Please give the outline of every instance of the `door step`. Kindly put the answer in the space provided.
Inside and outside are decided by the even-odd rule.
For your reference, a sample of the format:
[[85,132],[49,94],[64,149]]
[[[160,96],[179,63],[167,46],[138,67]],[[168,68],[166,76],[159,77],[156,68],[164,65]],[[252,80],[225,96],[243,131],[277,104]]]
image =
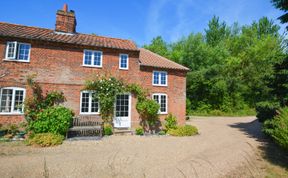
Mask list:
[[114,135],[133,135],[134,131],[130,129],[118,129],[114,128]]

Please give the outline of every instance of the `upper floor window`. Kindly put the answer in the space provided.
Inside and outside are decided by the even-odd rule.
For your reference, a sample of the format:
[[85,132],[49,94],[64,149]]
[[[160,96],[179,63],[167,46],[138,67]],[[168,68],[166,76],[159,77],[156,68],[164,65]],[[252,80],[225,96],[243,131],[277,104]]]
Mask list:
[[25,94],[25,89],[21,88],[12,87],[8,87],[6,88],[2,88],[0,91],[0,114],[18,114],[23,113],[23,105]]
[[30,58],[30,55],[31,45],[27,43],[13,42],[7,42],[6,53],[6,54],[5,58],[11,60],[15,60],[20,61],[29,62]]
[[127,54],[120,54],[119,61],[119,68],[122,69],[128,69],[129,65],[129,59]]
[[153,98],[160,106],[159,110],[159,114],[166,114],[168,113],[167,108],[168,103],[167,100],[167,96],[166,94],[156,93],[158,94],[153,94]]
[[81,94],[80,110],[80,114],[99,114],[99,101],[97,97],[95,96],[96,94],[95,92],[89,91],[82,91]]
[[167,72],[161,71],[153,71],[153,85],[160,86],[167,86]]
[[101,51],[85,50],[84,49],[83,64],[85,66],[98,67],[102,67],[102,53]]

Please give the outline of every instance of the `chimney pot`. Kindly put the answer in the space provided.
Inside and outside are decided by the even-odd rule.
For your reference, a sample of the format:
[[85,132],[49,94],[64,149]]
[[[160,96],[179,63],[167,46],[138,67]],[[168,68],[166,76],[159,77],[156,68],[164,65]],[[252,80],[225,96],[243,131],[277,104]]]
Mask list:
[[63,10],[64,12],[68,12],[68,5],[65,3],[63,6]]

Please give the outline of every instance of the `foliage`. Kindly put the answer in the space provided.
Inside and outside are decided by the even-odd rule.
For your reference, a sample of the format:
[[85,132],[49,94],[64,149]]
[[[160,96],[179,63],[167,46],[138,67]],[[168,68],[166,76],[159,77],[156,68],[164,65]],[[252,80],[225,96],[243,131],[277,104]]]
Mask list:
[[26,144],[29,145],[45,147],[54,146],[62,144],[63,140],[64,140],[64,136],[58,134],[48,133],[38,133],[40,134],[36,134],[26,140]]
[[266,102],[261,102],[257,103],[256,108],[257,115],[256,116],[259,120],[260,122],[264,122],[266,120],[272,119],[277,113],[277,111],[280,107],[278,102],[272,102],[264,101]]
[[144,49],[145,48],[153,52],[157,51],[158,54],[162,56],[167,57],[168,55],[168,46],[164,40],[163,40],[161,36],[157,36],[157,37],[152,39],[152,41],[151,45],[144,45]]
[[198,134],[198,129],[194,126],[190,125],[186,125],[184,126],[179,126],[175,129],[171,129],[167,131],[169,132],[166,132],[170,135],[175,136],[181,136],[179,137],[186,136],[192,136]]
[[56,134],[65,135],[70,126],[73,116],[73,112],[69,109],[66,108],[62,106],[55,106],[44,109],[42,111],[36,115],[37,119],[32,122],[31,121],[28,128],[36,133],[47,133],[47,132]]
[[147,121],[150,130],[152,130],[155,126],[158,120],[159,120],[158,116],[158,112],[160,107],[158,103],[152,99],[147,99],[146,97],[146,99],[140,102],[138,102],[137,101],[136,108],[141,117],[144,128],[147,124],[146,123]]
[[158,132],[158,135],[166,135],[166,132],[163,130],[162,130]]
[[[288,7],[287,3],[288,5],[288,0],[271,0],[274,6],[279,9],[285,12],[285,14],[279,17],[279,18],[282,24],[283,23],[287,23],[288,21]],[[288,29],[288,25],[286,28]]]
[[263,101],[271,101],[276,97],[271,94],[271,84],[275,73],[274,66],[282,61],[285,55],[284,50],[282,45],[284,40],[279,33],[279,26],[266,17],[261,18],[250,25],[240,26],[236,23],[231,26],[226,25],[226,23],[220,21],[218,17],[213,17],[206,28],[204,33],[191,34],[173,43],[169,44],[161,41],[161,46],[167,46],[159,48],[156,47],[160,40],[156,41],[152,40],[151,44],[143,46],[160,55],[164,53],[166,57],[183,65],[191,69],[187,76],[187,111],[193,113],[210,113],[214,112],[219,114],[232,113],[244,113],[249,112],[254,109],[257,103]]
[[109,124],[105,123],[104,126],[103,130],[104,128],[104,135],[107,135],[108,136],[113,134],[113,127]]
[[112,122],[112,120],[114,113],[114,105],[117,94],[118,95],[124,92],[124,84],[122,80],[119,80],[114,77],[104,76],[98,76],[94,79],[89,81],[86,81],[85,88],[86,90],[97,91],[96,96],[99,100],[100,108],[100,113],[102,117],[105,122]]
[[177,128],[177,118],[170,113],[169,113],[167,117],[165,119],[166,123],[165,121],[165,128],[166,130],[175,129]]
[[24,107],[24,111],[25,117],[28,122],[33,121],[37,119],[37,114],[41,112],[42,112],[42,110],[64,102],[65,98],[62,92],[54,91],[48,92],[44,97],[43,92],[41,86],[34,80],[36,76],[37,75],[32,75],[27,77],[27,84],[32,90],[32,97],[29,97],[25,99]]
[[144,129],[141,127],[137,128],[135,130],[136,135],[144,135]]
[[279,110],[279,114],[273,119],[271,120],[266,120],[263,127],[263,131],[270,136],[282,147],[288,150],[288,107],[286,107]]

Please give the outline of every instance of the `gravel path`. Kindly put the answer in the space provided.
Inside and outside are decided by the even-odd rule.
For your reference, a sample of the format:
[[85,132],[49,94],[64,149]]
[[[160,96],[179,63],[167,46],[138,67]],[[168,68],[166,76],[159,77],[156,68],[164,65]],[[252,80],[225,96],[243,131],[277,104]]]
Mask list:
[[258,121],[255,121],[255,117],[215,117],[211,118],[195,118],[187,123],[195,125],[199,128],[200,134],[196,136],[179,138],[167,136],[152,136],[148,137],[134,136],[113,136],[97,141],[66,141],[63,145],[51,148],[37,148],[22,146],[10,146],[6,144],[0,143],[0,177],[59,177],[63,178],[68,177],[128,177],[153,177],[157,178],[166,177],[226,177],[229,175],[235,175],[235,170],[240,167],[246,167],[245,172],[250,177],[261,177],[261,173],[254,163],[255,158],[257,154],[257,148],[261,143],[258,139],[262,137]]

